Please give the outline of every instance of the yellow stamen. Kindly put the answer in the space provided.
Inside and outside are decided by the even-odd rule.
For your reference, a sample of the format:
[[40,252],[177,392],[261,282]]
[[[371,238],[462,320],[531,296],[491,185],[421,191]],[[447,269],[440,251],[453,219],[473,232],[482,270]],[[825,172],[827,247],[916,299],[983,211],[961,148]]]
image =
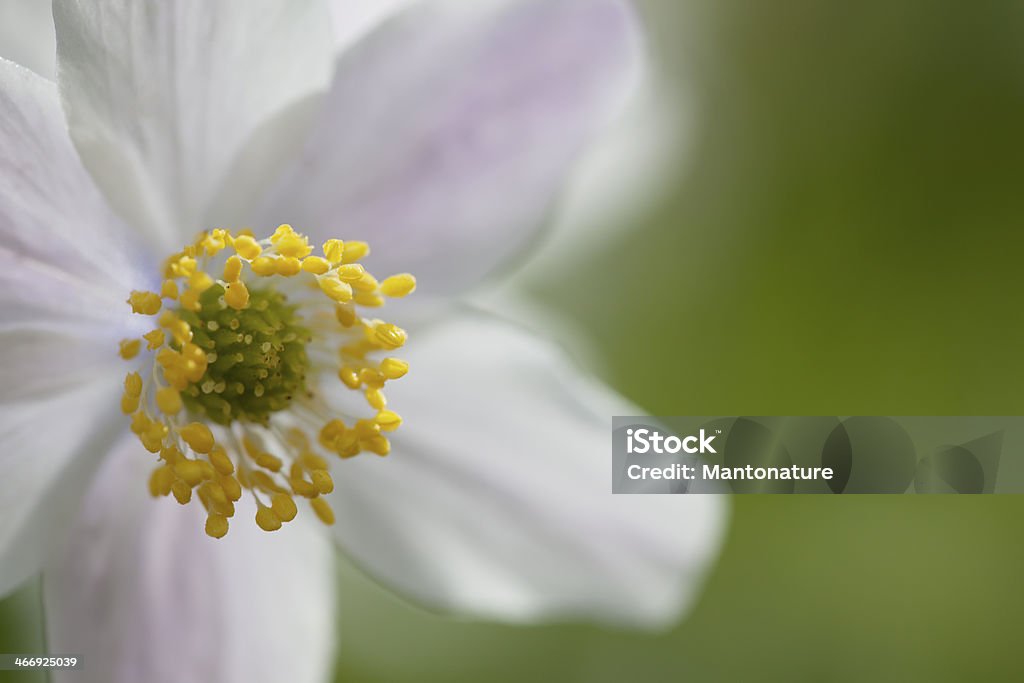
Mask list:
[[168,415],[174,415],[181,411],[183,406],[180,394],[174,387],[167,387],[156,391],[156,402],[159,409],[164,413]]
[[279,516],[275,513],[273,509],[260,505],[255,518],[258,526],[265,531],[275,531],[281,528],[282,522]]
[[385,358],[380,365],[380,371],[387,379],[394,380],[401,378],[408,372],[409,366],[407,362],[394,358]]
[[319,519],[326,525],[333,525],[335,521],[334,513],[329,504],[321,498],[316,498],[311,501],[311,505]]
[[368,255],[370,251],[369,245],[365,242],[359,241],[349,241],[344,243],[344,250],[342,262],[347,264],[352,263],[361,259]]
[[138,291],[132,291],[128,301],[131,306],[133,314],[154,315],[160,310],[162,303],[160,295],[152,292]]
[[323,245],[322,249],[325,256],[330,264],[335,265],[341,263],[344,253],[345,246],[343,241],[336,239],[332,239],[326,241]]
[[[379,281],[358,262],[370,252],[366,242],[327,240],[317,255],[306,237],[284,223],[265,241],[245,229],[234,234],[219,228],[199,236],[164,263],[159,292],[132,291],[128,300],[133,312],[156,317],[154,327],[137,339],[123,339],[119,351],[127,361],[139,358],[143,340],[151,354],[138,361],[150,364],[145,372],[128,373],[120,406],[131,419],[131,430],[157,461],[148,484],[152,496],[171,496],[182,505],[197,501],[206,509],[206,533],[213,538],[224,537],[246,488],[257,503],[256,524],[272,532],[297,517],[296,497],[308,498],[315,514],[324,524],[334,524],[334,513],[323,497],[336,488],[328,463],[336,457],[343,460],[365,453],[389,454],[391,446],[384,433],[400,428],[402,417],[387,408],[386,384],[407,374],[409,365],[400,359],[376,357],[405,344],[408,335],[399,326],[366,317],[362,310],[383,306],[386,297],[402,297],[415,290],[415,277],[402,273]],[[362,392],[365,415],[325,416],[319,381],[328,367],[349,390]]]
[[386,296],[393,298],[399,298],[404,297],[413,292],[416,286],[416,278],[410,274],[405,273],[391,276],[385,279],[380,285],[381,292]]
[[207,518],[205,530],[208,535],[214,538],[221,538],[225,536],[229,529],[229,523],[225,516],[215,513],[211,513]]

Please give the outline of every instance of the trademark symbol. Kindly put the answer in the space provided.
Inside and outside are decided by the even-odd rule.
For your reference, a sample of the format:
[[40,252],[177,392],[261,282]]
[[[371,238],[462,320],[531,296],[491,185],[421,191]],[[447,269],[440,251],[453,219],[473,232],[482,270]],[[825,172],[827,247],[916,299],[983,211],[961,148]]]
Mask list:
[[722,430],[716,429],[716,433],[718,434],[722,434]]

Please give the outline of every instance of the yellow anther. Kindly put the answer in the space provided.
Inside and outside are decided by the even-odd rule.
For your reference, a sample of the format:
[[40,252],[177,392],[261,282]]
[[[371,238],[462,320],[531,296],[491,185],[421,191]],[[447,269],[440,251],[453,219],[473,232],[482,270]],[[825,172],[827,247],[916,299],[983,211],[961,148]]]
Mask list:
[[197,270],[189,277],[188,282],[190,288],[200,293],[204,292],[214,284],[214,279],[206,272]]
[[171,274],[176,277],[188,278],[196,271],[197,263],[195,259],[187,255],[182,255],[171,262],[169,268]]
[[382,457],[388,455],[390,452],[391,446],[389,440],[383,436],[377,436],[366,439],[362,443],[366,449]]
[[128,415],[133,413],[139,408],[140,400],[139,396],[131,396],[127,394],[124,394],[121,399],[120,407],[123,414]]
[[250,235],[241,235],[234,238],[234,247],[237,253],[244,258],[251,261],[257,258],[262,253],[262,248],[254,238]]
[[329,239],[322,246],[323,253],[327,260],[333,265],[341,262],[344,254],[344,245],[343,241],[336,239]]
[[191,487],[182,480],[178,480],[173,483],[171,490],[179,504],[184,505],[191,501],[192,493]]
[[372,368],[363,368],[359,374],[359,378],[362,383],[372,388],[380,388],[384,386],[386,378],[380,371]]
[[164,311],[158,319],[159,325],[171,332],[173,338],[180,343],[190,342],[193,336],[190,325],[170,311]]
[[174,415],[181,411],[183,404],[179,391],[172,387],[167,387],[157,391],[155,398],[158,408],[164,413],[168,415]]
[[292,497],[286,493],[278,493],[273,496],[271,500],[271,508],[276,516],[283,522],[290,522],[297,516],[297,507]]
[[280,529],[282,525],[281,519],[271,508],[260,505],[257,511],[255,519],[258,526],[265,531],[271,532]]
[[374,276],[367,272],[358,280],[351,282],[354,289],[363,292],[373,292],[378,289],[379,284]]
[[301,272],[301,262],[298,258],[290,256],[285,256],[277,259],[275,263],[277,274],[284,277],[291,277]]
[[217,538],[221,538],[225,536],[229,529],[229,523],[227,518],[220,514],[212,513],[208,515],[205,525],[205,531],[210,537]]
[[349,241],[344,243],[344,250],[342,262],[346,264],[357,261],[369,254],[370,250],[369,246],[366,242],[360,241]]
[[357,371],[353,368],[345,366],[341,368],[338,373],[339,378],[345,386],[351,389],[358,389],[360,386],[360,380]]
[[313,484],[320,494],[330,494],[334,489],[334,484],[329,472],[323,469],[319,469],[311,472],[311,479]]
[[195,312],[200,310],[200,293],[197,289],[188,288],[181,296],[180,301],[181,307],[187,310]]
[[409,364],[403,360],[388,357],[381,362],[379,369],[383,376],[390,380],[396,380],[406,375],[409,369]]
[[238,479],[232,476],[224,476],[219,479],[219,482],[227,497],[231,501],[238,501],[241,496],[241,486]]
[[389,349],[394,349],[402,347],[407,339],[407,333],[402,329],[390,323],[383,323],[377,325],[374,331],[374,340],[383,347]]
[[234,471],[234,467],[233,463],[222,446],[216,446],[211,451],[209,455],[209,459],[211,463],[218,472],[223,475],[231,475]]
[[178,299],[179,291],[176,281],[169,279],[163,281],[160,294],[161,298],[172,300]]
[[382,410],[376,415],[375,420],[382,430],[390,432],[395,430],[402,424],[402,418],[395,412],[388,410]]
[[209,480],[214,479],[217,475],[216,469],[212,465],[211,463],[206,460],[198,460],[201,469],[201,473],[204,480]]
[[244,282],[238,281],[229,283],[225,290],[224,297],[227,305],[236,310],[241,310],[247,307],[250,299],[250,295],[247,287]]
[[155,329],[143,335],[147,342],[147,349],[154,350],[158,348],[164,344],[166,339],[165,333],[160,329]]
[[331,447],[336,439],[342,436],[348,430],[343,421],[339,419],[334,419],[325,424],[320,431],[319,438],[320,442],[326,447]]
[[353,326],[358,321],[358,315],[355,309],[352,305],[347,305],[343,304],[336,306],[335,310],[336,318],[342,326],[348,328]]
[[128,360],[135,358],[139,353],[141,346],[141,341],[137,339],[124,339],[119,344],[119,354],[123,359]]
[[349,282],[354,282],[359,280],[367,273],[361,264],[349,264],[339,266],[336,270],[337,276],[342,280]]
[[232,501],[226,501],[222,503],[211,500],[209,503],[211,512],[217,513],[229,518],[234,516],[235,512],[235,507]]
[[365,397],[369,405],[375,409],[382,410],[386,407],[386,398],[381,389],[371,388],[366,390]]
[[211,451],[215,444],[214,438],[210,429],[204,424],[197,422],[193,422],[179,429],[180,435],[196,453],[207,454]]
[[126,375],[124,383],[124,390],[126,395],[137,397],[141,395],[143,388],[143,380],[138,372],[133,372]]
[[295,235],[295,232],[291,225],[287,224],[280,224],[276,229],[269,239],[275,245],[282,240],[290,236]]
[[168,430],[167,426],[161,422],[151,422],[140,435],[139,433],[140,440],[144,447],[151,453],[159,453],[163,446],[163,439],[167,436]]
[[251,261],[251,268],[256,275],[263,277],[267,277],[276,273],[276,258],[265,256],[261,256]]
[[304,235],[294,234],[283,236],[274,243],[278,253],[285,257],[294,258],[303,258],[310,254],[312,247],[308,244],[308,240]]
[[160,311],[162,304],[160,295],[153,292],[135,290],[131,292],[128,302],[131,306],[133,314],[154,315]]
[[355,293],[353,300],[357,304],[366,307],[374,308],[383,306],[385,302],[383,298],[374,292],[368,291],[360,291]]
[[130,427],[132,432],[138,435],[143,433],[148,428],[151,423],[150,418],[142,412],[132,414],[132,419]]
[[333,277],[327,276],[318,279],[318,283],[322,291],[333,300],[339,303],[345,303],[351,300],[353,295],[352,288],[348,283],[339,280]]
[[230,256],[226,262],[223,271],[223,278],[225,282],[233,283],[238,281],[242,272],[243,266],[242,260],[237,256]]
[[298,477],[293,477],[288,480],[293,492],[297,495],[307,498],[313,498],[319,495],[319,494],[316,488],[312,483]]
[[252,458],[257,465],[273,472],[279,472],[283,464],[281,459],[269,453],[263,452],[257,454]]
[[302,261],[302,270],[317,275],[322,275],[326,273],[330,270],[331,264],[327,259],[317,256],[309,256]]
[[175,476],[173,470],[168,466],[164,465],[155,469],[150,477],[149,486],[150,493],[154,497],[165,496],[170,493],[175,480]]
[[317,516],[324,524],[329,526],[334,524],[335,518],[333,511],[328,503],[323,498],[316,498],[311,501],[311,505]]
[[195,460],[187,459],[183,458],[174,464],[173,469],[174,474],[188,485],[194,487],[203,481],[203,472],[199,462]]
[[230,237],[226,231],[222,229],[215,229],[201,240],[201,245],[204,249],[207,256],[214,256],[226,247]]
[[[326,460],[317,454],[310,452],[305,452],[300,457],[300,461],[303,467],[304,466],[314,470],[328,470],[328,464]],[[300,463],[293,463],[293,466],[298,464]]]
[[335,445],[334,452],[344,459],[350,458],[360,454],[361,448],[358,436],[354,433],[350,433],[339,439]]
[[[202,490],[205,496],[212,502],[221,507],[225,507],[229,501],[225,491],[220,485],[214,482],[207,482],[202,485]],[[233,515],[233,505],[231,510]]]
[[179,449],[174,444],[161,449],[160,456],[164,461],[170,465],[174,464],[184,457]]
[[416,287],[416,280],[414,276],[406,273],[389,276],[380,285],[381,292],[386,296],[394,298],[399,298],[404,297],[413,292]]
[[379,424],[372,420],[361,419],[356,422],[355,429],[356,434],[360,439],[373,437],[379,435],[381,430]]

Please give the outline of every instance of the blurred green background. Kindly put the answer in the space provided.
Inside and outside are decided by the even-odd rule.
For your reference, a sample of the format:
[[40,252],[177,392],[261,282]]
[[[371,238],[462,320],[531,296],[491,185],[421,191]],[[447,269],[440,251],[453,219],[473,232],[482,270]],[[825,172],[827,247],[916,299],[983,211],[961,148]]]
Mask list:
[[[652,414],[1021,414],[1024,324],[1020,313],[1024,151],[1024,2],[893,1],[680,2],[644,1],[655,55],[670,82],[684,86],[697,128],[670,194],[567,277],[531,283],[532,294],[557,308],[592,339],[613,385]],[[735,498],[733,521],[720,560],[692,614],[672,632],[650,635],[579,626],[515,628],[442,619],[406,606],[349,570],[343,570],[340,681],[562,680],[567,681],[954,681],[1020,679],[1019,633],[1024,629],[1024,499],[1016,497],[748,497]],[[0,603],[0,652],[39,651],[38,598],[32,587]]]

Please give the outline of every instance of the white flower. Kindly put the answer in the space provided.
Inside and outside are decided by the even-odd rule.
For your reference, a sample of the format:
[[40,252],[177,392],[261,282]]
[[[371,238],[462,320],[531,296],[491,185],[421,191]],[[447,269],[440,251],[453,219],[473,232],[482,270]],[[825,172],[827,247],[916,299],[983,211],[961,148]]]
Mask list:
[[[336,59],[328,4],[311,0],[55,0],[58,85],[8,61],[0,60],[0,299],[2,313],[0,532],[0,594],[43,570],[50,650],[83,655],[85,667],[67,677],[75,681],[319,681],[327,676],[335,643],[333,541],[379,580],[420,603],[457,613],[517,621],[580,617],[641,626],[669,623],[690,599],[719,539],[721,503],[713,496],[611,496],[608,457],[610,415],[634,411],[573,371],[564,354],[514,326],[466,309],[455,298],[532,243],[581,149],[617,107],[634,74],[638,39],[630,10],[617,0],[490,0],[420,3],[370,32],[351,30],[372,2],[338,2],[333,16],[349,39]],[[405,356],[413,370],[387,394],[405,419],[387,459],[369,455],[333,462],[332,527],[303,512],[280,531],[265,534],[252,521],[256,506],[244,496],[224,539],[205,535],[203,506],[150,497],[148,483],[157,458],[141,448],[119,406],[126,367],[116,345],[152,328],[151,319],[132,314],[124,301],[133,290],[161,291],[161,262],[209,227],[250,225],[265,230],[287,221],[321,241],[334,237],[365,239],[375,248],[365,262],[384,273],[411,271],[420,279],[416,299],[388,313],[413,335]],[[311,381],[325,415],[348,411],[342,384]],[[226,429],[191,413],[225,439]]]

